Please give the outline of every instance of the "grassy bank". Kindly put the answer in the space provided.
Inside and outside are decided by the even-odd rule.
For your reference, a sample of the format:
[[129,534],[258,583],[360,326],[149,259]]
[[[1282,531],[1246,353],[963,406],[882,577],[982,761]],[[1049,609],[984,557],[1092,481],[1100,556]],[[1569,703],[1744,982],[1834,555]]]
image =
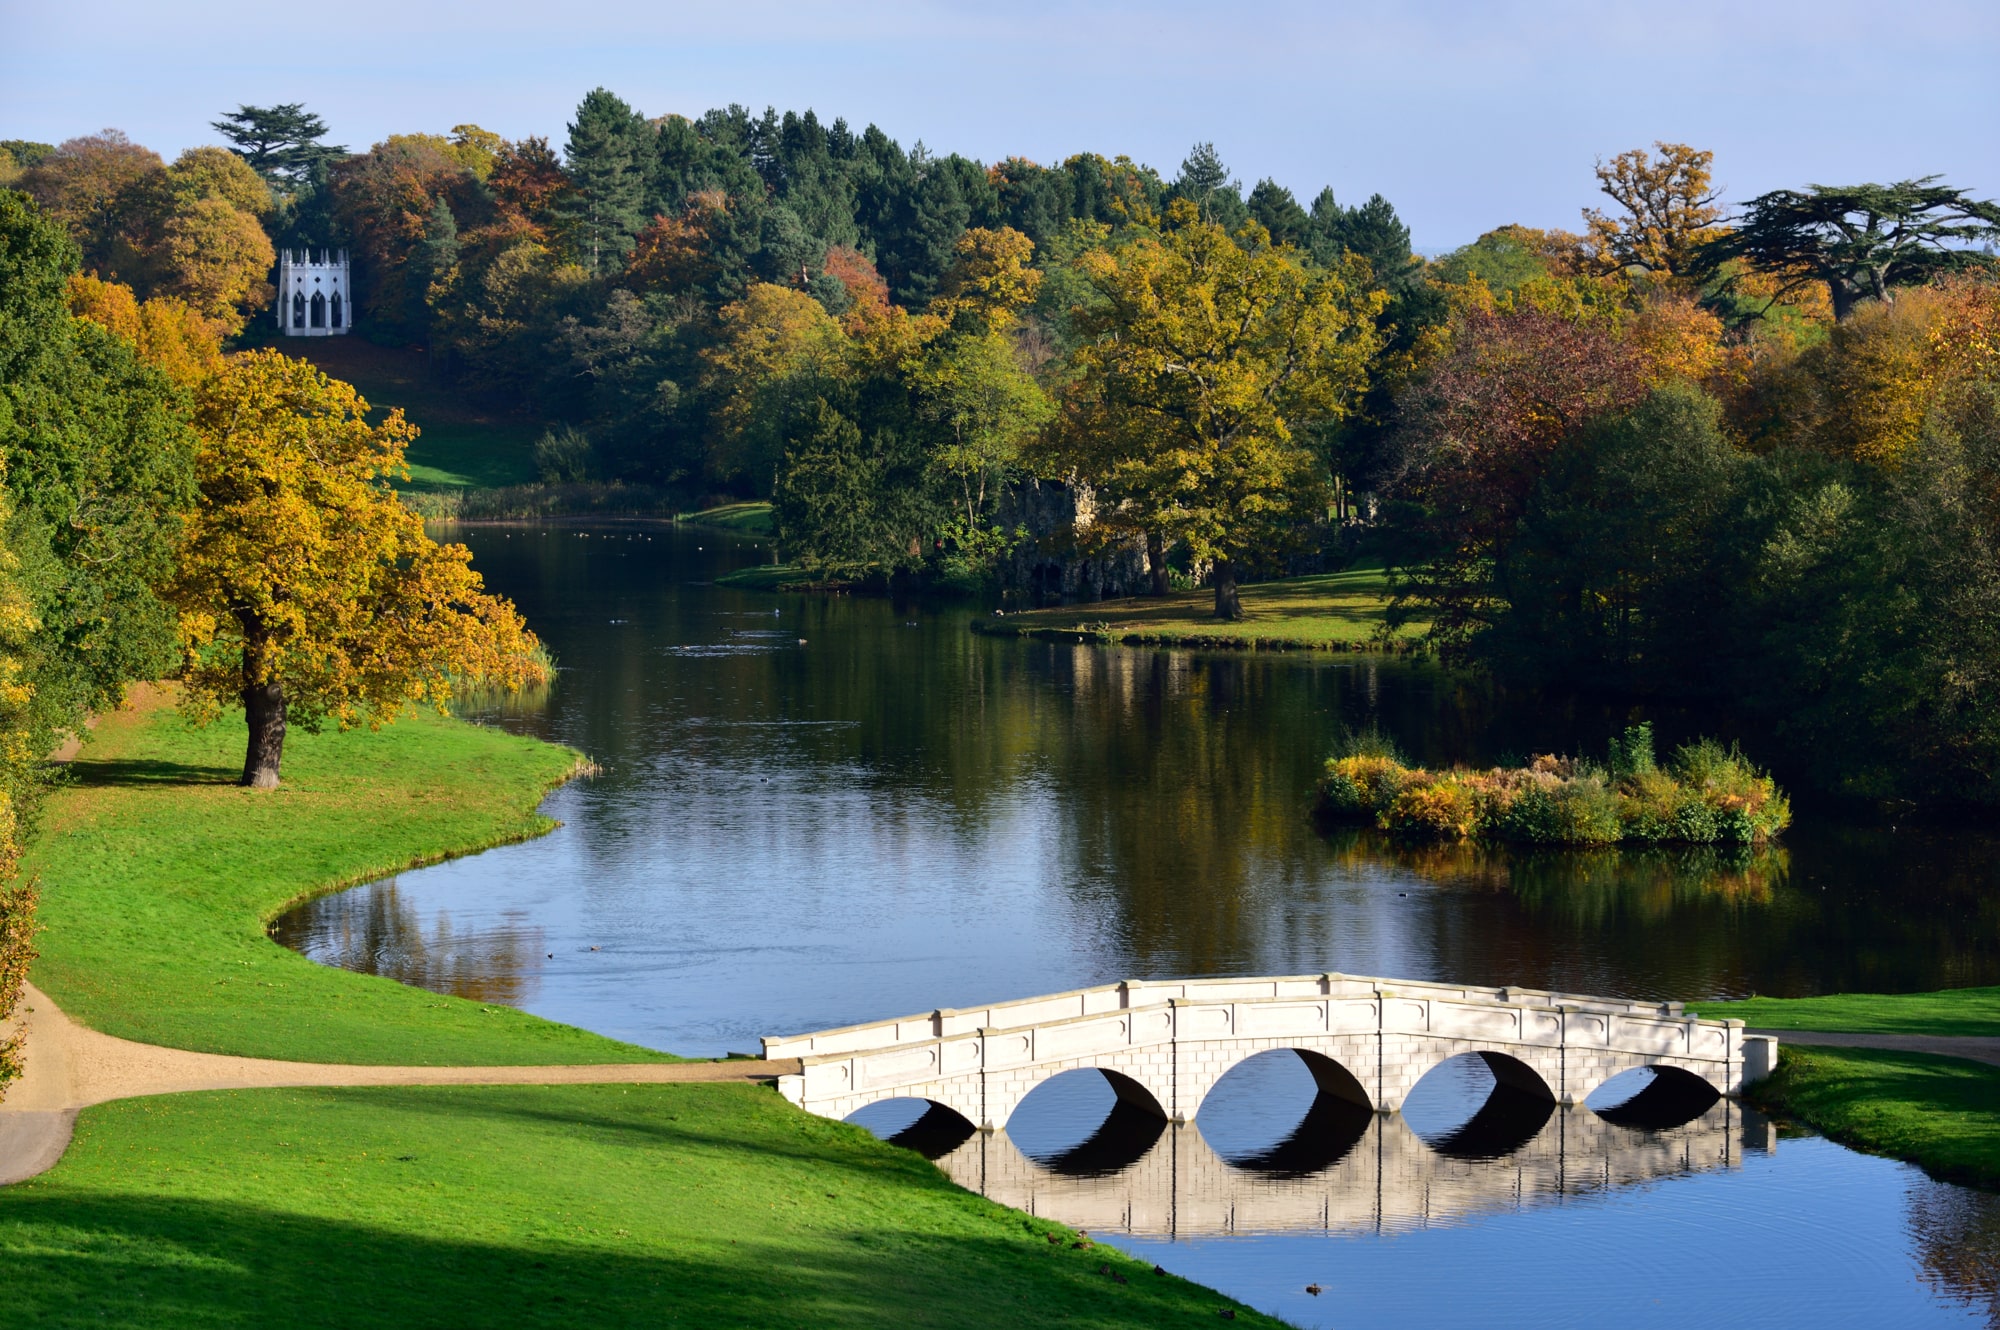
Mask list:
[[1699,1004],[1703,1016],[1741,1019],[1754,1028],[1827,1032],[2000,1037],[2000,986],[1893,995],[1871,994],[1840,994],[1798,999],[1753,998],[1739,1001]]
[[533,808],[579,759],[571,751],[424,714],[376,732],[289,736],[283,789],[265,794],[238,788],[244,734],[239,720],[191,730],[160,694],[148,692],[132,707],[103,717],[65,787],[53,796],[23,868],[42,882],[40,958],[32,977],[72,1016],[111,1035],[203,1051],[326,1062],[517,1064],[644,1060],[658,1055],[517,1012],[318,965],[268,939],[264,925],[282,906],[313,891],[382,877],[411,866],[542,833],[550,825]]
[[[1907,1160],[1942,1178],[2000,1191],[2000,1066],[1917,1053],[1866,1049],[1783,1046],[1779,1072],[1755,1090],[1757,1101],[1774,1112],[1789,1115],[1852,1147]],[[1843,994],[1801,999],[1756,999],[1697,1004],[1701,1016],[1742,1018],[1754,1028],[1840,1033],[2000,1037],[2000,988],[1986,987],[1900,995]]]
[[1958,1059],[1898,1051],[1782,1046],[1778,1072],[1753,1090],[1754,1101],[1773,1114],[1792,1117],[1851,1147],[1908,1161],[1941,1179],[2000,1191],[2000,1067]]
[[[86,1110],[67,1158],[43,1177],[0,1190],[0,1287],[12,1321],[40,1326],[488,1325],[921,1326],[1190,1326],[1214,1324],[1227,1299],[960,1190],[916,1155],[792,1109],[769,1089],[734,1085],[236,1091],[128,1100]],[[646,1052],[528,1016],[314,965],[268,941],[261,924],[275,906],[326,886],[544,829],[534,803],[576,760],[568,750],[427,717],[381,731],[292,738],[284,790],[256,795],[229,784],[240,761],[241,728],[191,731],[154,695],[102,720],[70,787],[57,794],[30,853],[48,899],[37,980],[77,1018],[112,1033],[199,1049],[343,1062],[573,1062],[646,1059]],[[1242,1324],[1277,1325],[1240,1308]]]
[[380,347],[356,336],[289,339],[280,347],[287,354],[308,359],[325,373],[353,384],[379,413],[398,406],[422,432],[408,452],[411,479],[398,487],[412,493],[444,493],[525,485],[537,479],[532,446],[542,427],[534,421],[479,408],[454,387],[436,382],[422,349]]
[[[302,1322],[330,1326],[1022,1326],[1214,1326],[1225,1298],[1099,1247],[1078,1249],[1070,1232],[959,1191],[917,1155],[878,1143],[861,1130],[799,1114],[768,1091],[739,1086],[596,1087],[236,1092],[129,1101],[88,1111],[69,1158],[45,1178],[0,1191],[0,1276],[12,1322],[36,1325],[261,1326]],[[1236,1323],[1276,1326],[1245,1309]]]
[[693,512],[684,512],[676,515],[676,521],[683,524],[720,529],[742,535],[769,537],[776,534],[771,505],[767,502],[744,502],[721,505]]
[[[1113,641],[1136,645],[1348,651],[1378,648],[1388,599],[1387,575],[1379,567],[1360,567],[1346,571],[1243,585],[1239,591],[1244,618],[1230,623],[1213,618],[1213,591],[1179,592],[1163,598],[1141,597],[1019,612],[975,623],[976,630],[991,634]],[[1392,644],[1408,648],[1422,632],[1422,624],[1403,628]]]

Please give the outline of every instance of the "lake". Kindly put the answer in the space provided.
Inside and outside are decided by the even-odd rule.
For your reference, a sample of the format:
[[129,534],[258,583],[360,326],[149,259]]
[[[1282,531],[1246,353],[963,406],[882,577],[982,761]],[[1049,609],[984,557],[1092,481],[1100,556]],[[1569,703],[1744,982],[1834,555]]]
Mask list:
[[[514,598],[562,666],[548,697],[479,718],[583,749],[605,769],[550,796],[554,834],[320,899],[280,919],[274,935],[317,959],[528,1011],[693,1056],[755,1050],[758,1037],[1141,977],[1342,972],[1656,999],[1910,990],[2000,981],[2000,845],[1978,834],[1865,825],[1805,808],[1782,845],[1765,850],[1557,851],[1401,848],[1370,833],[1316,831],[1307,812],[1320,761],[1343,731],[1378,728],[1416,761],[1494,763],[1545,751],[1594,753],[1636,715],[1603,705],[1512,696],[1417,661],[1366,656],[1173,652],[989,638],[970,632],[975,606],[768,594],[713,586],[716,575],[770,557],[758,541],[728,533],[640,524],[462,528],[491,587]],[[1458,1208],[1380,1210],[1373,1229],[1335,1220],[1366,1142],[1289,1180],[1282,1206],[1253,1187],[1200,1202],[1233,1214],[1323,1212],[1314,1225],[1102,1223],[1093,1232],[1302,1324],[1677,1324],[1691,1317],[1827,1324],[2000,1324],[2000,1210],[1995,1201],[1746,1117],[1682,1125],[1526,1169],[1540,1135],[1437,1184],[1474,1198]],[[984,1148],[1033,1203],[1109,1215],[1144,1175],[1179,1196],[1175,1159],[1259,1159],[1314,1114],[1310,1082],[1268,1065],[1189,1126],[1133,1139],[1094,1072],[1049,1084]],[[1428,1091],[1439,1139],[1480,1111],[1492,1086],[1455,1068]],[[953,1176],[978,1182],[959,1145],[933,1152]],[[1661,715],[1662,750],[1690,736],[1685,718]],[[1063,1169],[1078,1150],[1119,1167]],[[893,1136],[914,1112],[868,1123]]]

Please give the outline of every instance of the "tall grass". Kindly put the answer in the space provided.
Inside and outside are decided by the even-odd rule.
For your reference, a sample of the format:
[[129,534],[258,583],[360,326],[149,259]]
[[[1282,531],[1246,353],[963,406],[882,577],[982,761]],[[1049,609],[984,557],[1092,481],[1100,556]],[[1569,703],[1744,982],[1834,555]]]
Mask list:
[[1386,743],[1363,747],[1348,739],[1328,762],[1317,790],[1317,812],[1330,820],[1372,824],[1396,836],[1413,840],[1487,839],[1530,844],[1563,845],[1761,843],[1781,833],[1790,822],[1789,802],[1771,779],[1734,748],[1706,738],[1680,747],[1663,767],[1655,759],[1650,726],[1640,724],[1612,742],[1607,765],[1544,754],[1522,768],[1479,770],[1458,767],[1436,772],[1404,764]]

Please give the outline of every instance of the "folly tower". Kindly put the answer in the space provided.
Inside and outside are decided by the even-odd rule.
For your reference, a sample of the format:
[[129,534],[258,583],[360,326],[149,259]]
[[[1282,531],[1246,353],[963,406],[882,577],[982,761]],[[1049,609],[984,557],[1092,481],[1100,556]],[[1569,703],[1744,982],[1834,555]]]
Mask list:
[[344,335],[350,331],[353,314],[348,253],[344,250],[286,249],[280,252],[277,288],[277,315],[280,331],[289,336],[315,336]]

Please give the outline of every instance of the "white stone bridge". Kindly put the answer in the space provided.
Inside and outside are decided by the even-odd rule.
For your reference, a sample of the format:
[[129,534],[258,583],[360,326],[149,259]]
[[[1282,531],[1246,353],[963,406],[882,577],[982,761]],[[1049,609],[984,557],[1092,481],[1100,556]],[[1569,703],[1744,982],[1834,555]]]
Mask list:
[[765,1059],[799,1058],[802,1072],[779,1077],[779,1089],[792,1102],[823,1117],[842,1118],[881,1100],[916,1098],[949,1108],[980,1129],[1002,1130],[1019,1104],[1041,1083],[1067,1071],[1091,1067],[1104,1073],[1122,1100],[1173,1122],[1192,1121],[1212,1088],[1238,1063],[1269,1049],[1294,1049],[1310,1068],[1321,1093],[1391,1114],[1423,1075],[1452,1057],[1476,1052],[1500,1084],[1566,1105],[1577,1104],[1612,1075],[1643,1067],[1695,1076],[1721,1095],[1733,1095],[1775,1066],[1776,1040],[1744,1034],[1743,1023],[1688,1016],[1678,1003],[1644,1003],[1529,990],[1407,982],[1329,973],[1294,977],[1125,982],[972,1009],[953,1010],[762,1041]]

